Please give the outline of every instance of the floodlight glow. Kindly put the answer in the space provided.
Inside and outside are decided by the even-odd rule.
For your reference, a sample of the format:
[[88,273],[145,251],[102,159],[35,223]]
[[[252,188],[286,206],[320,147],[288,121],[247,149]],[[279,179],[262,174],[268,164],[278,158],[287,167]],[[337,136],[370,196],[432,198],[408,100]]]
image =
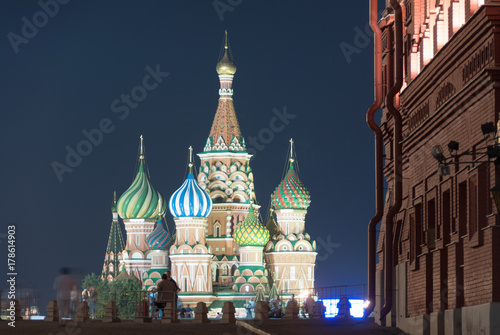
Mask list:
[[335,317],[338,313],[338,310],[337,305],[339,301],[339,299],[323,299],[323,303],[326,309],[325,312],[325,317],[327,318],[331,318]]
[[371,301],[368,300],[364,301],[363,307],[365,308],[365,309],[369,307],[370,303],[370,302]]
[[[355,318],[360,318],[364,317],[364,310],[366,305],[367,307],[370,301],[365,301],[361,299],[349,299],[349,303],[351,304],[350,315]],[[340,300],[338,299],[322,299],[323,303],[326,309],[325,314],[325,318],[332,318],[338,315],[338,310],[337,306]]]
[[306,289],[304,290],[300,293],[300,297],[303,298],[307,297],[309,295],[309,291]]
[[350,311],[350,315],[355,318],[362,318],[364,315],[364,306],[365,302],[361,299],[349,299],[349,301],[351,305]]

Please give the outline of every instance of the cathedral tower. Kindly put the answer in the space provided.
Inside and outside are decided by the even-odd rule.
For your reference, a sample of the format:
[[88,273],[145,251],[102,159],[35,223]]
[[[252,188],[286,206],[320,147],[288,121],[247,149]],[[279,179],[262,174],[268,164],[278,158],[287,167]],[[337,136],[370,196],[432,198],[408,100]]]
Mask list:
[[148,245],[146,239],[153,230],[157,221],[157,216],[164,213],[166,207],[166,203],[160,193],[156,191],[150,183],[146,174],[144,148],[142,134],[140,140],[140,145],[139,168],[136,176],[130,187],[123,194],[118,201],[117,207],[118,213],[123,220],[127,234],[127,239],[122,261],[128,273],[141,280],[142,274],[150,269],[151,264]]
[[114,197],[112,209],[111,208],[113,221],[112,221],[110,233],[103,267],[102,278],[111,281],[119,275],[120,271],[120,262],[122,258],[122,253],[125,248],[125,244],[123,238],[122,232],[120,227],[116,203],[116,192],[114,192]]
[[200,296],[204,296],[208,297],[212,292],[212,278],[210,262],[213,256],[210,251],[206,243],[205,231],[207,224],[207,219],[212,210],[212,201],[208,194],[198,185],[194,178],[192,171],[193,167],[192,158],[192,148],[190,147],[190,154],[189,173],[187,178],[180,188],[174,192],[169,202],[169,209],[174,219],[176,226],[176,236],[175,241],[170,250],[170,256],[172,272],[172,276],[177,283],[181,291],[180,295],[186,295],[196,293]]
[[149,271],[143,275],[143,286],[147,289],[151,286],[155,285],[158,280],[161,279],[162,274],[169,270],[169,255],[168,251],[173,243],[173,239],[170,233],[164,229],[161,218],[159,215],[157,225],[151,234],[148,235],[147,240],[147,244],[150,250],[149,257],[151,261],[151,267]]
[[272,205],[275,209],[278,229],[267,244],[265,250],[265,257],[268,268],[273,275],[274,282],[279,291],[310,289],[314,287],[314,269],[316,257],[316,242],[311,240],[309,235],[305,231],[305,216],[310,203],[310,195],[308,191],[300,180],[294,166],[293,140],[290,140],[290,151],[289,168],[283,180],[278,186],[272,196]]
[[235,278],[235,283],[232,288],[240,293],[255,292],[260,286],[264,292],[269,290],[267,271],[264,266],[263,251],[264,247],[269,240],[269,231],[261,225],[251,206],[250,206],[250,210],[243,223],[238,226],[233,234],[234,240],[239,246],[240,261],[238,269],[236,269],[234,274]]
[[246,152],[245,141],[240,130],[233,103],[233,91],[232,84],[236,68],[231,59],[229,45],[226,30],[223,55],[216,67],[220,82],[219,101],[209,136],[206,142],[203,152],[198,154],[201,160],[200,171],[198,175],[198,183],[209,195],[213,202],[213,209],[207,221],[207,244],[211,246],[215,256],[213,266],[220,275],[216,276],[217,284],[229,284],[233,281],[232,273],[235,267],[237,248],[232,236],[234,231],[239,223],[243,222],[249,211],[251,199],[255,202],[255,195],[253,191],[253,174],[249,163],[251,155]]

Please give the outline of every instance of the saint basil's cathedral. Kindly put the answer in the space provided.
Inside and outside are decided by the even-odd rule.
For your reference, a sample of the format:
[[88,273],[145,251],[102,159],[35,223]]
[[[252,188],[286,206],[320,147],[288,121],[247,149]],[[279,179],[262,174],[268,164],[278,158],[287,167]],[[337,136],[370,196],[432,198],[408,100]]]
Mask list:
[[[217,64],[216,69],[220,79],[219,102],[209,136],[202,152],[197,154],[202,162],[195,177],[192,151],[190,147],[189,172],[186,180],[172,195],[168,201],[153,187],[148,178],[142,136],[137,174],[130,187],[116,200],[116,194],[112,211],[113,219],[101,277],[110,280],[122,276],[134,276],[141,281],[145,289],[153,287],[162,274],[169,269],[181,290],[179,297],[183,303],[210,302],[223,299],[233,299],[238,296],[251,296],[259,289],[267,293],[274,284],[280,293],[314,288],[314,270],[316,258],[316,244],[305,231],[305,218],[310,202],[310,194],[300,180],[294,165],[293,141],[291,140],[288,170],[271,197],[270,217],[265,227],[259,221],[259,211],[254,190],[254,177],[250,164],[251,155],[246,152],[245,141],[241,133],[234,108],[232,84],[236,68],[230,57],[226,33],[223,56]],[[171,234],[164,223],[167,207],[175,222],[175,234]],[[122,219],[126,232],[124,241],[118,216]]]

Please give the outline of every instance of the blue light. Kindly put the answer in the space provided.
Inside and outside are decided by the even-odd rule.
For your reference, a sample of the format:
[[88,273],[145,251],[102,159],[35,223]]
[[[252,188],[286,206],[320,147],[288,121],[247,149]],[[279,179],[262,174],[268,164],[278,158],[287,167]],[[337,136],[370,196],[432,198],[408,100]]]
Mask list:
[[[355,318],[362,318],[364,315],[364,301],[361,299],[349,299],[351,306],[350,311],[350,315]],[[338,315],[338,311],[337,304],[339,303],[339,299],[323,299],[323,303],[326,309],[325,314],[325,318],[332,318]]]

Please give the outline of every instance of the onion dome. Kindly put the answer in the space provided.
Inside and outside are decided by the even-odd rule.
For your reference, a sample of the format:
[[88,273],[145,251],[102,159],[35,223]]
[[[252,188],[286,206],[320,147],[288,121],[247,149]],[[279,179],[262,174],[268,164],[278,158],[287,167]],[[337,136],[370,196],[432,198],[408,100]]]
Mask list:
[[308,209],[310,202],[310,195],[308,191],[300,180],[292,164],[290,167],[285,177],[276,189],[272,197],[272,202],[275,209]]
[[212,210],[212,201],[210,197],[198,184],[195,180],[192,173],[190,172],[186,180],[178,190],[174,192],[169,202],[169,209],[174,218],[185,217],[208,217]]
[[308,208],[310,204],[310,195],[308,191],[300,180],[297,173],[294,168],[293,162],[294,162],[293,146],[294,144],[293,139],[290,139],[290,165],[285,177],[275,190],[272,196],[272,203],[275,209],[302,209],[304,210]]
[[233,234],[233,238],[236,243],[241,247],[246,246],[251,246],[264,247],[269,240],[269,231],[259,223],[258,219],[254,212],[253,207],[250,208],[249,212],[245,219],[235,230]]
[[167,250],[173,243],[172,235],[167,231],[163,228],[162,220],[159,218],[156,228],[148,235],[147,239],[147,243],[148,247],[152,250]]
[[224,45],[225,52],[223,58],[218,62],[216,66],[216,70],[219,75],[234,75],[236,71],[236,67],[230,59],[228,53],[228,46],[227,31],[225,31],[225,47]]
[[153,187],[150,183],[144,170],[144,160],[142,140],[142,134],[141,137],[141,144],[140,163],[139,170],[132,184],[124,194],[118,199],[117,209],[119,214],[122,219],[153,219],[165,212],[166,207],[166,203],[162,196]]

